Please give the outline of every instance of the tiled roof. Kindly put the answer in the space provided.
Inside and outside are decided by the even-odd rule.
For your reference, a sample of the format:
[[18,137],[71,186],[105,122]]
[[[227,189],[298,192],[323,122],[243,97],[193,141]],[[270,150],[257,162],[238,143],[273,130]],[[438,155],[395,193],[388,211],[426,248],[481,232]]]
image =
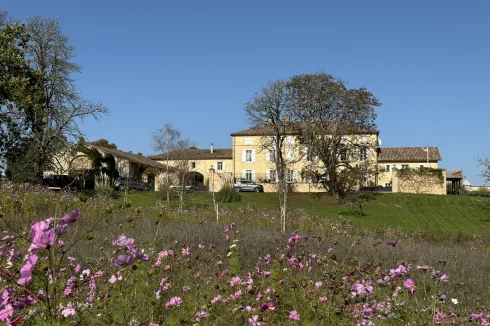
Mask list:
[[447,170],[446,175],[446,179],[462,179],[463,177],[463,171],[461,170]]
[[[212,154],[209,148],[207,149],[202,149],[192,148],[184,152],[180,151],[176,152],[169,152],[169,160],[176,159],[180,159],[185,152],[186,159],[195,160],[200,160],[223,159],[232,159],[232,148],[220,149],[214,149]],[[148,159],[155,160],[166,160],[167,157],[165,153],[161,154],[149,156],[148,155]]]
[[95,148],[101,152],[122,158],[134,163],[140,164],[157,168],[158,169],[166,169],[166,165],[157,162],[146,157],[142,155],[135,154],[122,151],[97,145],[90,144],[88,145]]
[[[261,125],[259,126],[251,127],[251,128],[232,133],[231,136],[255,136],[272,135],[273,130],[271,125]],[[298,134],[299,130],[307,128],[310,124],[304,121],[294,121],[290,122],[285,122],[285,134],[289,134],[291,135]],[[374,133],[378,134],[379,132],[378,130],[370,129],[366,129],[362,130],[359,130],[350,134],[359,134]],[[334,124],[330,122],[330,126],[327,126],[327,128],[333,128]]]
[[[427,162],[427,152],[423,149],[426,147],[400,147],[398,148],[380,148],[379,151],[378,162]],[[429,147],[428,153],[429,155],[429,161],[438,161],[442,160],[438,147]]]

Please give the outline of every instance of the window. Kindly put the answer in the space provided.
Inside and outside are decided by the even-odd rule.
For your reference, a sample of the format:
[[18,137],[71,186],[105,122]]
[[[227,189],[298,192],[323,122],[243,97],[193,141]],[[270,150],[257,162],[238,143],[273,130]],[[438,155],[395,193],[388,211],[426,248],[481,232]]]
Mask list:
[[245,153],[245,162],[252,162],[252,150],[246,150]]
[[426,166],[423,164],[422,164],[418,167],[423,168]]
[[293,170],[287,170],[286,173],[285,178],[287,183],[288,182],[296,182],[296,172]]
[[196,163],[195,162],[191,162],[191,167],[193,170],[196,166]]
[[385,183],[385,187],[391,187],[392,186],[391,182],[389,183]]
[[359,152],[359,160],[362,161],[366,161],[368,158],[368,150],[365,148],[361,148]]
[[247,145],[253,145],[253,139],[245,139],[244,144]]
[[269,182],[276,182],[277,178],[277,175],[276,170],[269,170],[268,173],[268,178]]
[[316,159],[314,154],[312,150],[308,148],[306,148],[305,151],[305,157],[306,161],[311,162],[315,161],[315,159]]
[[245,170],[244,176],[245,174],[245,180],[252,181],[253,179],[253,175],[252,170]]
[[269,162],[275,162],[275,150],[273,149],[268,149],[266,153],[266,161]]
[[287,156],[286,156],[288,161],[293,161],[294,159],[294,149],[291,148],[287,150]]
[[223,162],[217,162],[216,165],[216,170],[224,170],[223,166]]
[[385,172],[390,172],[391,167],[388,163],[385,167]]
[[347,162],[349,159],[349,151],[346,149],[341,149],[340,152],[340,158],[341,162]]

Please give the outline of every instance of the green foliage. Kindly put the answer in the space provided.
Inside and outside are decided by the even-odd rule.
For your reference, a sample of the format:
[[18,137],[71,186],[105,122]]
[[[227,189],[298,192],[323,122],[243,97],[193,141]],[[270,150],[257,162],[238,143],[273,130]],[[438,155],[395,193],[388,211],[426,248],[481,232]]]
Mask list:
[[222,187],[216,194],[216,200],[222,203],[228,203],[239,202],[241,199],[241,197],[239,193],[238,194],[233,186],[234,185],[229,185],[227,184]]
[[469,196],[477,196],[486,197],[490,197],[490,191],[484,190],[486,191],[482,191],[478,190],[479,191],[469,191],[464,194],[464,195]]
[[92,144],[105,147],[107,148],[116,149],[117,151],[117,145],[113,143],[111,143],[106,139],[102,138],[92,142],[90,143]]
[[29,63],[26,59],[24,53],[29,37],[23,25],[15,24],[7,24],[4,26],[0,26],[0,131],[0,160],[10,148],[15,148],[23,143],[32,125],[33,118],[36,112],[40,94],[37,84],[39,75],[30,68]]
[[422,178],[436,178],[441,184],[445,182],[445,180],[442,169],[433,168],[427,167],[423,167],[419,168],[409,169],[411,168],[394,169],[396,174],[398,178],[405,180],[413,178],[415,176]]
[[117,169],[115,159],[112,155],[108,154],[103,155],[102,153],[95,148],[90,146],[83,142],[79,142],[74,148],[73,151],[78,151],[83,153],[91,160],[94,171],[96,175],[106,174],[110,178],[111,182],[118,177],[119,177],[119,173]]

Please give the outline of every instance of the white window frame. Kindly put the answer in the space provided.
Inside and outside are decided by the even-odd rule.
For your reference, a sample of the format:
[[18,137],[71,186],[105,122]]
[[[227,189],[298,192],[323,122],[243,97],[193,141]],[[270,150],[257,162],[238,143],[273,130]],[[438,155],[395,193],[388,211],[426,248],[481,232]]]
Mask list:
[[253,181],[254,177],[254,175],[253,170],[249,169],[248,170],[244,170],[243,176],[244,174],[244,179],[249,181]]
[[368,149],[366,148],[360,148],[359,151],[359,161],[367,161],[368,159]]
[[290,183],[294,183],[297,182],[297,172],[294,170],[286,170],[285,173],[285,178],[286,182]]
[[224,169],[224,162],[220,161],[221,162],[216,162],[216,170],[219,171],[223,171]]
[[245,162],[249,162],[247,163],[253,162],[253,151],[251,150],[245,150]]
[[267,177],[267,178],[269,182],[274,183],[277,181],[277,174],[275,169],[270,169],[266,171]]

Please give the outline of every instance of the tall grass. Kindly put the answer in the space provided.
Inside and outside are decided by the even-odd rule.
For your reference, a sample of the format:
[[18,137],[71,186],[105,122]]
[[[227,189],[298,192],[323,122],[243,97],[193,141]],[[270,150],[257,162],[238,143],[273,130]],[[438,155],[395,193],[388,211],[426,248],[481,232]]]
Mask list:
[[[59,216],[80,206],[82,213],[63,238],[68,256],[76,258],[82,269],[76,274],[78,294],[61,298],[60,304],[65,308],[76,300],[81,302],[89,281],[80,279],[82,270],[103,271],[103,275],[98,281],[94,308],[76,307],[77,316],[59,317],[61,322],[99,325],[126,325],[131,322],[147,325],[151,322],[167,325],[198,323],[204,325],[252,324],[248,319],[258,315],[257,321],[270,325],[296,323],[288,316],[293,309],[299,313],[303,324],[353,324],[371,320],[380,325],[424,324],[433,322],[438,311],[449,315],[452,308],[457,314],[454,320],[461,324],[473,312],[490,311],[490,282],[485,272],[490,269],[489,244],[484,236],[439,237],[423,231],[411,231],[395,228],[365,228],[345,217],[326,217],[322,211],[317,213],[296,207],[288,217],[288,235],[281,234],[277,211],[261,208],[259,200],[221,209],[219,223],[215,219],[213,208],[205,204],[189,206],[180,214],[176,208],[168,208],[156,202],[151,206],[137,206],[128,207],[106,196],[96,196],[82,203],[71,193],[54,194],[39,188],[28,189],[14,185],[0,189],[0,211],[2,227],[18,237],[19,246],[29,233],[30,221]],[[138,246],[150,253],[150,260],[119,269],[113,265],[114,249],[111,242],[122,234],[136,239]],[[412,267],[408,275],[384,285],[376,286],[376,281],[400,265]],[[360,280],[373,282],[373,294],[360,297],[352,296],[351,285]],[[449,276],[449,282],[440,282],[429,273],[416,269],[416,265],[430,265],[433,271],[441,271]],[[39,313],[24,317],[27,324],[40,324],[47,315],[41,306],[32,306]],[[387,319],[368,318],[357,312],[376,302],[380,306],[376,313]],[[231,286],[232,277],[240,277],[243,282],[251,274],[255,284],[249,292],[245,285]],[[417,287],[411,296],[401,281],[407,277],[414,278]],[[32,287],[42,284],[43,271],[36,268]],[[171,250],[175,253],[163,259],[161,265],[156,265],[158,253]],[[175,296],[183,299],[181,306],[164,306]],[[5,255],[2,259],[2,269],[14,272],[20,262],[8,268]],[[307,236],[296,243],[287,242],[291,234]],[[380,309],[388,296],[392,306],[386,314]],[[205,312],[209,315],[197,321],[196,313]],[[243,294],[235,298],[229,296],[240,288]],[[275,304],[275,310],[263,309],[262,305]],[[216,305],[210,302],[218,295],[223,296]],[[386,243],[396,239],[402,240],[393,246]],[[392,296],[398,285],[402,288],[397,296]],[[122,280],[109,283],[111,276]],[[219,278],[228,268],[229,274]],[[66,264],[67,271],[74,265]],[[188,247],[190,255],[183,254]],[[318,302],[320,297],[327,301]],[[317,282],[325,284],[318,287]],[[263,296],[257,301],[259,293]]]

